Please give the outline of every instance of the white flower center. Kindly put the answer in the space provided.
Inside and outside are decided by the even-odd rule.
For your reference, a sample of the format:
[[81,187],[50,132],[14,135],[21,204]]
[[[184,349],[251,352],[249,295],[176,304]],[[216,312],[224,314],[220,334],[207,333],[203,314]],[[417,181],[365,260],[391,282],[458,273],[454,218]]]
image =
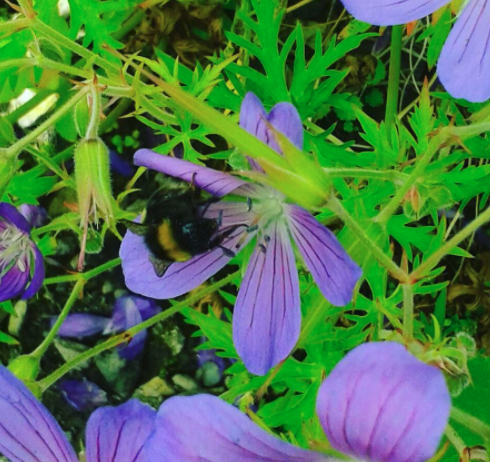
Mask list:
[[22,272],[27,270],[25,263],[26,256],[31,248],[31,242],[28,234],[9,224],[7,224],[6,228],[0,231],[0,278],[16,263]]

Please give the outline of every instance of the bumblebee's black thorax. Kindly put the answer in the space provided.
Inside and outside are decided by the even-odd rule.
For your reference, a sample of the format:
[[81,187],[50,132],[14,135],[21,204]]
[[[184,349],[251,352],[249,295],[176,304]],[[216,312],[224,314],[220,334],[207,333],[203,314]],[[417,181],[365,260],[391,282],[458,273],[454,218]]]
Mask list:
[[143,224],[147,226],[147,231],[145,235],[145,243],[154,256],[164,261],[185,261],[195,255],[205,252],[211,248],[213,235],[217,232],[218,226],[217,220],[204,218],[200,215],[199,206],[194,197],[194,191],[189,188],[185,190],[157,191],[149,200]]

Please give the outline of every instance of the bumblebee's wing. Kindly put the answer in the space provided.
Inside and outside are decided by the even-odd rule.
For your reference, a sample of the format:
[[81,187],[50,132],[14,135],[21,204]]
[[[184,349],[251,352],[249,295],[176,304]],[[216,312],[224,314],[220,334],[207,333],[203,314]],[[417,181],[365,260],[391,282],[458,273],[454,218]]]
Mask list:
[[152,263],[155,273],[158,277],[163,277],[163,276],[172,262],[165,261],[157,258],[152,255],[149,256],[149,261]]
[[147,225],[130,221],[128,220],[121,220],[122,224],[127,227],[127,228],[130,232],[139,236],[145,236],[149,229]]

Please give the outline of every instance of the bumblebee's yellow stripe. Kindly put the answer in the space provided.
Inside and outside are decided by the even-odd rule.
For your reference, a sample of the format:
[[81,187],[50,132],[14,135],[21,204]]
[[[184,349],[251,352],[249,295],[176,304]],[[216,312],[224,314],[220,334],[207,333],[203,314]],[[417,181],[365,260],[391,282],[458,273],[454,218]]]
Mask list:
[[180,249],[174,238],[170,225],[169,221],[164,221],[158,228],[157,235],[157,239],[159,244],[168,257],[169,260],[174,261],[185,261],[191,258],[191,254]]

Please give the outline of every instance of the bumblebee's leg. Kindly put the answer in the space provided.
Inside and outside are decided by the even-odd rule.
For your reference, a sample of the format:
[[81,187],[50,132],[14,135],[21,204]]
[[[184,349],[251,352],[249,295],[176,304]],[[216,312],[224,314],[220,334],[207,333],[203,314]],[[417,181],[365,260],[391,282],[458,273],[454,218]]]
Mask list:
[[236,255],[236,253],[232,251],[233,250],[227,248],[223,246],[218,244],[216,247],[221,249],[222,250],[224,255],[230,258],[234,258]]
[[163,277],[163,276],[169,267],[171,263],[157,258],[152,255],[149,256],[149,261],[152,263],[155,273],[158,277]]

